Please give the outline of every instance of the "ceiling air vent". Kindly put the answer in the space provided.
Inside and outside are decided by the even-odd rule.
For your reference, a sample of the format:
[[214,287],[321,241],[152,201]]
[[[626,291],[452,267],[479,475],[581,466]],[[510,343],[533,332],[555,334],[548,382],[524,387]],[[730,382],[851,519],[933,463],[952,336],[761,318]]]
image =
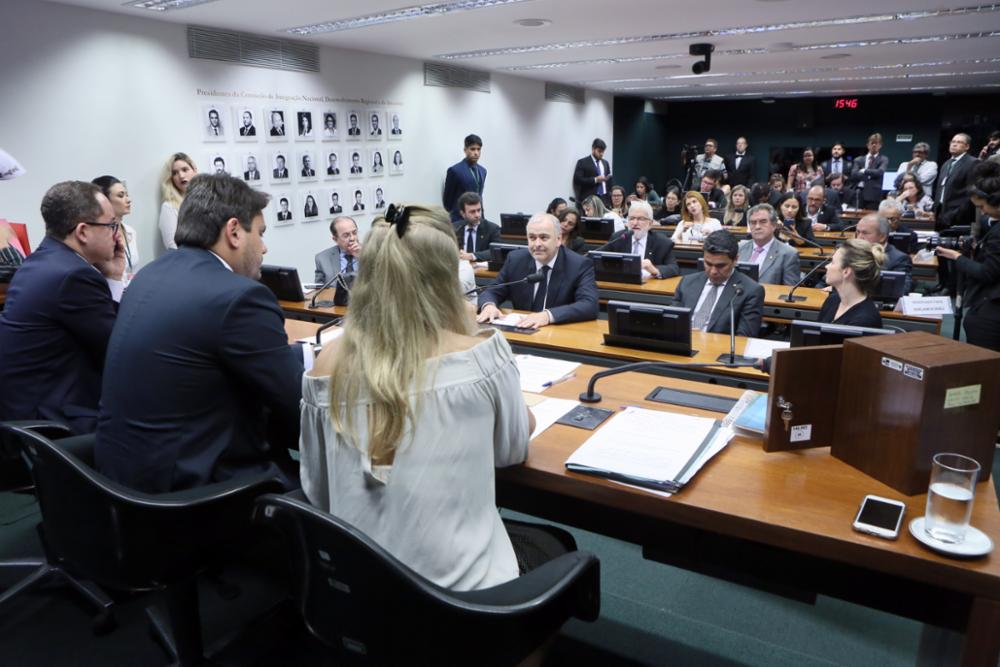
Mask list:
[[585,100],[585,93],[583,88],[576,87],[557,83],[545,82],[545,99],[551,101],[564,102],[578,104],[584,104]]
[[460,88],[489,93],[491,89],[491,73],[436,63],[424,63],[424,82],[426,86],[432,86]]
[[189,57],[226,62],[248,66],[292,71],[319,72],[319,50],[317,46],[294,41],[278,39],[243,33],[193,26],[187,26],[187,32]]

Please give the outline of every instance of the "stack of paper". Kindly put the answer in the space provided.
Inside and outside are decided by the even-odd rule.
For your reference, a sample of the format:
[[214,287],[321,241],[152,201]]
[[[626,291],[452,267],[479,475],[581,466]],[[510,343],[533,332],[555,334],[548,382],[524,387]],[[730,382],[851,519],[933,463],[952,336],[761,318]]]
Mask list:
[[533,440],[567,413],[578,405],[577,401],[565,399],[548,398],[535,394],[525,394],[524,399],[535,417],[536,425],[529,438]]
[[713,419],[633,407],[629,407],[614,417],[591,437],[566,460],[566,469],[596,475],[613,480],[662,492],[674,493],[680,490],[712,457],[726,446],[733,435],[732,431]]
[[748,337],[744,349],[743,356],[753,358],[770,358],[775,349],[786,349],[790,347],[790,342]]
[[760,435],[764,434],[768,404],[768,394],[748,390],[744,392],[740,399],[723,420],[723,425],[727,427],[734,427],[752,432]]
[[515,356],[520,376],[521,390],[527,392],[538,393],[553,385],[573,377],[576,369],[580,364],[576,362],[572,362],[530,355],[521,354]]

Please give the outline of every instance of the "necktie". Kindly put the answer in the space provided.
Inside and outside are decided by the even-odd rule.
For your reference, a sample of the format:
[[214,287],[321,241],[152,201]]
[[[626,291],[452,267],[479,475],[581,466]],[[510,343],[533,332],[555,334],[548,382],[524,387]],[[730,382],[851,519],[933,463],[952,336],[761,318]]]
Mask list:
[[213,130],[214,135],[217,136],[218,136],[219,132],[217,127],[214,127]]
[[951,157],[945,164],[942,170],[942,174],[939,191],[939,199],[940,203],[944,204],[946,184],[951,171],[954,165],[955,159]]
[[[597,194],[602,195],[606,194],[606,182],[602,182],[598,184]],[[602,164],[600,160],[594,159],[595,167],[597,171],[598,175],[603,175]]]
[[475,228],[471,226],[468,226],[465,247],[465,252],[470,253],[475,253]]
[[354,259],[355,259],[353,255],[349,255],[347,256],[345,272],[348,273],[354,273]]
[[750,258],[750,263],[757,263],[760,256],[763,253],[764,249],[762,246],[755,246]]
[[838,159],[832,162],[832,167],[831,171],[835,174],[841,173],[842,167],[841,162],[842,161]]
[[720,285],[712,284],[708,294],[702,304],[700,308],[695,315],[692,325],[692,329],[704,330],[707,326],[721,287]]
[[735,159],[735,169],[739,169],[741,162],[743,158],[743,154],[736,154]]
[[866,164],[865,168],[866,170],[871,168],[872,160],[873,162],[873,158],[869,153],[866,160]]
[[538,283],[531,307],[532,312],[540,312],[544,310],[545,306],[548,286],[549,282],[548,280],[551,267],[546,265],[541,268],[544,276],[542,281]]
[[642,251],[641,242],[638,240],[634,240],[632,254],[638,255],[642,256]]

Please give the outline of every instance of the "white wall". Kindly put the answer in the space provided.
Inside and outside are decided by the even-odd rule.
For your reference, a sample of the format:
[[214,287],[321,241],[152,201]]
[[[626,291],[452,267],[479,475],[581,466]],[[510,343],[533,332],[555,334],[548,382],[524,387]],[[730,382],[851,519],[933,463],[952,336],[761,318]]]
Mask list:
[[[473,131],[484,139],[482,163],[489,170],[484,197],[489,218],[496,220],[500,211],[541,211],[552,197],[570,194],[573,163],[586,154],[595,135],[612,140],[612,97],[588,92],[585,106],[545,101],[542,82],[494,74],[491,94],[424,86],[421,61],[322,47],[320,74],[284,72],[189,59],[184,26],[31,0],[3,0],[4,62],[0,75],[0,146],[16,157],[29,173],[17,180],[0,183],[0,217],[27,223],[33,247],[45,233],[37,208],[46,189],[60,180],[89,179],[108,172],[126,181],[133,200],[133,214],[125,220],[137,229],[142,263],[163,251],[156,225],[159,202],[158,181],[163,162],[174,151],[185,151],[198,160],[214,148],[202,142],[201,108],[206,103],[263,107],[269,101],[198,96],[198,90],[261,92],[287,96],[324,96],[347,100],[384,100],[402,104],[408,137],[403,143],[407,172],[403,177],[385,177],[391,200],[439,203],[445,168],[462,158],[462,137]],[[327,224],[296,224],[267,231],[268,263],[297,266],[304,280],[312,273],[312,256],[330,243]],[[342,112],[352,105],[366,110],[378,104],[336,102]],[[230,141],[225,150],[233,156],[243,147]],[[325,104],[305,104],[318,112]],[[260,137],[259,150],[271,150]],[[303,104],[287,101],[289,111]],[[274,195],[282,188],[264,186]],[[267,125],[258,117],[258,132]]]

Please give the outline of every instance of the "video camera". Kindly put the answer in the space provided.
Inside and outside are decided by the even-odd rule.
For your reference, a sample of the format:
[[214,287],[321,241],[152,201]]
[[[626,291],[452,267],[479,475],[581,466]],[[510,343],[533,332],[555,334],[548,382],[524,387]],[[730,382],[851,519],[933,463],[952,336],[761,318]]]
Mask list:
[[696,145],[689,145],[685,144],[682,149],[682,154],[686,163],[690,165],[696,161],[699,150],[699,147]]
[[970,256],[974,247],[974,238],[971,234],[971,227],[967,225],[962,226],[955,226],[940,231],[937,235],[927,238],[924,244],[925,249],[932,251],[937,247],[945,248],[959,251],[963,255]]

